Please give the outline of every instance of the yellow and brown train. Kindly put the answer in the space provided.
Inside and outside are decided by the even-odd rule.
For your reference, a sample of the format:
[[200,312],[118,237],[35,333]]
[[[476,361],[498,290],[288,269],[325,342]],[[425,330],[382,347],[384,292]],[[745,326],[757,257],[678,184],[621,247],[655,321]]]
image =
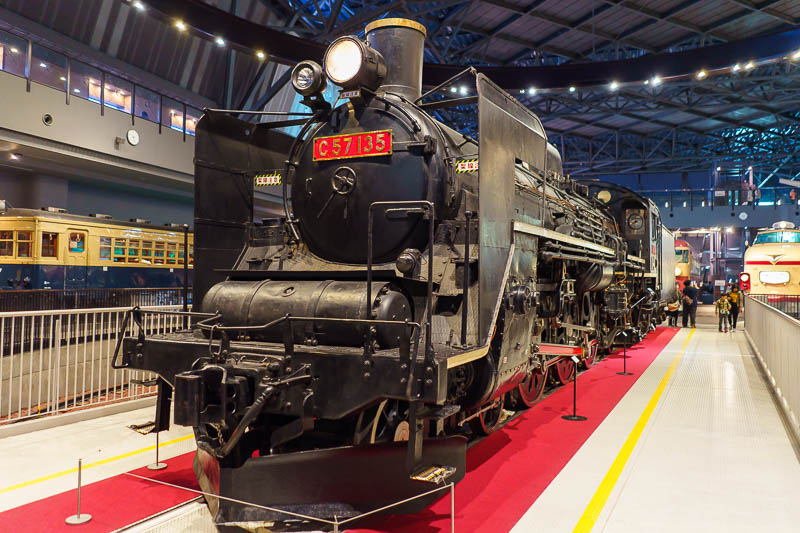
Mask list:
[[740,285],[743,290],[752,294],[781,295],[800,295],[800,230],[796,229],[793,223],[784,221],[773,224],[772,228],[759,231],[751,246],[747,249],[744,259],[744,272],[740,274]]
[[[187,256],[184,244],[184,228],[176,225],[156,226],[143,220],[119,221],[105,215],[81,216],[50,208],[41,210],[12,208],[3,210],[0,206],[0,289],[57,289],[165,287],[183,286],[183,268]],[[193,260],[193,235],[188,233],[188,266],[191,270]]]

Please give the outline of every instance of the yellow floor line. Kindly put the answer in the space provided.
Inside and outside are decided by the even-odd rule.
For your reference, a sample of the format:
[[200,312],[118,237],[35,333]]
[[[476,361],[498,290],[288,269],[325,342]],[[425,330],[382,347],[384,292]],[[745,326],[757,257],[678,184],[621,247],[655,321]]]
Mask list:
[[[77,467],[48,475],[31,480],[23,482],[0,489],[1,494],[67,475],[72,474],[77,472]],[[156,445],[152,445],[147,447],[90,463],[82,466],[83,470],[106,464],[156,449]],[[159,444],[159,448],[185,441],[195,437],[191,434]]]
[[587,533],[592,530],[642,433],[676,368],[695,330],[692,328],[678,353],[660,382],[658,386],[612,464],[583,513],[575,527],[572,533]]

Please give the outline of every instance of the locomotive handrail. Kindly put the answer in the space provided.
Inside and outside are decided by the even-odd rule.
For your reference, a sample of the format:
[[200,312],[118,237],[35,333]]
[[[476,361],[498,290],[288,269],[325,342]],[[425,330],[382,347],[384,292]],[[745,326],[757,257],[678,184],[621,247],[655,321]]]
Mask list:
[[[433,270],[435,207],[431,201],[386,201],[372,202],[368,208],[367,263],[367,285],[366,316],[370,318],[372,311],[372,285],[373,247],[373,229],[374,221],[373,214],[375,207],[383,206],[408,207],[421,207],[429,209],[429,230],[428,265],[425,331],[425,357],[426,363],[431,363],[433,358],[432,351],[431,328],[431,322],[433,287]],[[365,344],[365,351],[371,349],[371,332],[368,332]]]

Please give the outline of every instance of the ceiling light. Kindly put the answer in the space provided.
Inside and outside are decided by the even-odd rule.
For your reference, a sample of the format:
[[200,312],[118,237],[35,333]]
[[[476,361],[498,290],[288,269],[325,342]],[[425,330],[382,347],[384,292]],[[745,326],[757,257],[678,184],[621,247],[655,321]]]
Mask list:
[[732,71],[734,72],[738,72],[741,68],[741,65],[738,63],[737,63],[732,67]]
[[20,154],[16,153],[10,153],[9,155],[9,159],[13,161],[18,161],[20,160],[22,156]]
[[752,171],[753,166],[752,168],[752,166],[748,166],[747,170],[750,171]]
[[80,93],[80,90],[77,88],[76,88],[72,90],[76,93]]
[[[793,60],[800,60],[800,50],[798,50],[791,56]],[[12,52],[14,52],[15,49],[12,48]]]
[[612,81],[609,87],[611,91],[615,91],[617,90],[619,86],[618,82],[614,81]]
[[745,70],[751,70],[755,65],[753,61],[748,61],[744,66]]
[[649,85],[650,81],[651,80],[645,80],[644,83],[644,85]]
[[570,86],[569,88],[569,92],[574,93],[576,91],[576,87],[574,86]]
[[184,31],[187,29],[187,25],[182,21],[181,20],[177,20],[176,22],[175,20],[174,26],[180,31]]
[[46,69],[47,68],[47,64],[43,62],[40,62],[39,66]]
[[702,69],[697,73],[696,77],[699,79],[702,79],[706,77],[707,76],[707,72],[703,69]]
[[731,232],[733,232],[733,227],[730,227],[730,226],[726,228],[726,231],[730,233]]
[[719,166],[716,168],[717,172],[718,172],[722,170],[720,166]]
[[136,0],[138,1],[134,1],[132,5],[137,9],[144,12],[145,8],[144,4],[140,1]]
[[263,60],[266,58],[266,54],[262,51],[260,51],[260,50],[256,52],[256,55],[259,60]]
[[652,79],[652,82],[654,86],[657,86],[661,84],[662,80],[659,75],[654,75]]
[[667,208],[669,207],[669,202],[665,202],[665,203],[664,207]]
[[59,79],[62,81],[66,81],[66,77],[62,76]]
[[460,94],[465,95],[467,94],[467,87],[463,86],[459,89]]
[[224,39],[220,37],[216,37],[215,39],[215,43],[219,46],[222,47],[226,44]]
[[19,51],[16,47],[12,47],[11,46],[10,51],[15,54],[19,53]]
[[535,95],[537,91],[538,90],[534,87],[532,87],[528,89],[528,94],[531,95]]
[[458,92],[458,88],[454,86],[453,85],[450,89],[451,94],[452,93],[454,93]]

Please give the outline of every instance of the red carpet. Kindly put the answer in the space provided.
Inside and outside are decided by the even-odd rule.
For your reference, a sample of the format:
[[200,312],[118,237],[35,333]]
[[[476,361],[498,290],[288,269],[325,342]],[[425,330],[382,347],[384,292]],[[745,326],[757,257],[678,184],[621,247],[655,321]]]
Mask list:
[[[539,404],[509,423],[501,430],[473,446],[467,453],[467,476],[455,487],[456,529],[462,531],[489,533],[505,533],[511,529],[578,450],[678,331],[672,328],[658,328],[641,343],[628,351],[627,368],[634,376],[615,375],[622,370],[622,353],[612,355],[578,378],[578,414],[589,417],[585,422],[572,422],[561,419],[561,415],[572,413],[572,385],[561,387]],[[350,533],[382,532],[401,533],[450,532],[450,499],[447,495],[424,512],[413,516],[391,516],[375,520]]]
[[[50,497],[0,513],[0,531],[12,533],[59,532],[82,533],[105,533],[120,528],[196,497],[194,493],[139,479],[123,474],[87,485],[82,488],[82,511],[92,515],[92,521],[79,526],[65,525],[65,519],[76,512],[76,489]],[[194,451],[165,461],[170,466],[160,471],[150,471],[145,467],[131,472],[138,475],[191,488],[198,489],[197,481],[191,467]]]

